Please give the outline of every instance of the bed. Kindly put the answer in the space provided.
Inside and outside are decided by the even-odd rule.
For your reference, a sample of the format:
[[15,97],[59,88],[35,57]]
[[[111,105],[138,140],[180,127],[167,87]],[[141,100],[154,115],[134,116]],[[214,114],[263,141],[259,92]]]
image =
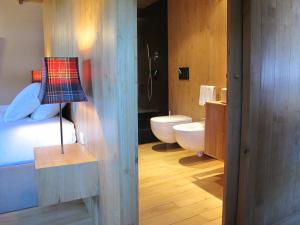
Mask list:
[[[0,213],[4,213],[37,206],[37,193],[36,174],[34,168],[34,159],[33,148],[38,147],[56,145],[60,145],[59,117],[56,117],[41,121],[35,121],[29,118],[26,118],[15,122],[5,123],[3,119],[7,106],[0,106]],[[64,144],[71,144],[76,142],[76,136],[74,124],[63,118],[64,140]]]

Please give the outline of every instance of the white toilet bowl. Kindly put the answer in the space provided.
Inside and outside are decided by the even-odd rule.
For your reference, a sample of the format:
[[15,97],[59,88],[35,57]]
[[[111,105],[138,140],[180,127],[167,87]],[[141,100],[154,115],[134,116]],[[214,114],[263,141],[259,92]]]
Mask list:
[[174,134],[173,127],[174,126],[179,124],[190,123],[192,122],[192,118],[187,116],[177,115],[173,115],[171,116],[165,116],[155,117],[151,118],[151,129],[154,135],[161,141],[167,143],[176,143],[176,139]]
[[200,121],[202,122],[197,122],[178,125],[174,126],[173,128],[175,135],[175,137],[178,143],[181,147],[185,149],[194,151],[198,153],[198,155],[201,155],[204,150],[204,143],[205,125],[205,121]]

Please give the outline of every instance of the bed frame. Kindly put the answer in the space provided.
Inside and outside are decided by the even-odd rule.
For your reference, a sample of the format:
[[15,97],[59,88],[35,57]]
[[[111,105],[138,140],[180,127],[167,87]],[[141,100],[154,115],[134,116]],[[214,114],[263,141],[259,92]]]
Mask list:
[[35,170],[33,162],[28,164],[16,165],[14,166],[0,167],[0,176],[1,180],[0,185],[0,214],[13,211],[18,210],[35,207],[37,206],[37,188]]
[[[37,207],[38,203],[37,183],[36,171],[35,170],[34,163],[29,162],[24,164],[17,165],[5,166],[0,167],[0,214],[6,213],[19,210]],[[63,110],[63,117],[72,122],[71,115],[71,105],[67,104]]]

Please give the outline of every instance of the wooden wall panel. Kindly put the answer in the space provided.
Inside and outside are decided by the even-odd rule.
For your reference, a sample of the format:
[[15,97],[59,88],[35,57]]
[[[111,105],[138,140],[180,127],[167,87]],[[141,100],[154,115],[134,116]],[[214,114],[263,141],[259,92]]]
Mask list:
[[[168,7],[169,43],[169,107],[173,114],[182,114],[190,116],[195,120],[205,117],[205,108],[198,105],[200,88],[200,84],[210,85],[214,85],[220,88],[226,86],[227,60],[227,0],[168,0]],[[180,81],[178,78],[178,67],[190,67],[190,81]]]
[[245,66],[246,72],[244,82],[244,105],[241,164],[238,215],[238,224],[245,225],[300,224],[299,212],[300,208],[300,151],[300,128],[299,124],[300,118],[299,90],[300,82],[300,44],[299,16],[300,8],[300,1],[296,0],[275,1],[271,0],[246,0],[247,10],[245,15],[249,25],[245,33],[246,51],[249,61]]
[[82,74],[82,82],[90,102],[72,104],[72,115],[78,132],[83,132],[86,138],[86,146],[90,152],[97,156],[99,163],[100,196],[95,205],[99,220],[97,224],[105,225],[138,224],[137,149],[137,76],[136,61],[137,57],[136,0],[44,0],[44,9],[45,55],[50,56],[79,56],[81,60],[90,60],[91,68],[91,74]]

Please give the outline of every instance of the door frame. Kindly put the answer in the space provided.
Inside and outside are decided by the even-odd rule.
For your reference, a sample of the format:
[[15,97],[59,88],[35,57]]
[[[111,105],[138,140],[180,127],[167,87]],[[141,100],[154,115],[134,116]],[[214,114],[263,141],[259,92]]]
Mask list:
[[241,141],[243,106],[243,87],[244,61],[243,49],[245,48],[243,37],[244,29],[244,12],[243,14],[244,9],[243,0],[228,0],[227,11],[228,9],[228,56],[227,79],[228,97],[227,110],[227,153],[225,157],[225,165],[223,209],[223,225],[235,225],[237,221],[238,198],[239,192],[240,155],[242,150]]
[[243,110],[248,108],[247,106],[243,106],[243,83],[248,82],[243,80],[244,68],[244,59],[247,60],[247,56],[242,54],[247,47],[244,43],[244,26],[247,22],[247,19],[244,20],[244,7],[243,0],[228,0],[227,7],[228,43],[227,41],[228,47],[227,78],[228,98],[227,109],[227,153],[225,157],[224,195],[223,202],[223,225],[236,225],[237,223],[238,200],[239,190],[239,182],[240,158],[241,152],[247,153],[247,149],[243,150],[241,144],[242,120]]

